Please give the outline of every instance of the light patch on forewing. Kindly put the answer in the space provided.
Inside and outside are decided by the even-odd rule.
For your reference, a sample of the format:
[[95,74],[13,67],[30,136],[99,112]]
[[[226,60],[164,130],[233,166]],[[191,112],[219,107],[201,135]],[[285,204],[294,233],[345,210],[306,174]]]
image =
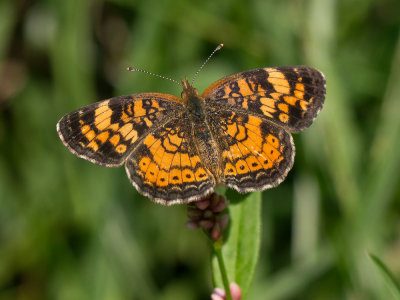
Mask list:
[[85,134],[85,138],[86,137],[88,141],[92,141],[95,137],[96,135],[94,131],[95,130],[90,130]]
[[280,100],[280,96],[283,95],[281,93],[273,92],[269,94],[274,100]]
[[89,125],[85,125],[81,127],[81,131],[83,135],[87,135],[85,134],[91,129]]
[[114,149],[120,154],[121,154],[125,153],[127,149],[126,145],[122,144],[120,144]]
[[87,146],[87,147],[91,148],[95,151],[98,151],[99,147],[97,143],[96,142],[92,140]]
[[127,141],[131,140],[131,143],[134,143],[138,138],[138,133],[137,131],[133,129],[133,125],[132,123],[128,123],[124,125],[118,130],[121,134],[123,138]]
[[263,104],[260,109],[263,113],[265,115],[271,118],[273,118],[273,116],[272,114],[276,112],[275,105],[275,100],[265,97],[261,97],[259,101]]
[[294,94],[297,98],[302,99],[304,98],[304,92],[302,91],[294,90]]
[[279,70],[275,68],[264,68],[265,71],[267,71],[270,77],[279,78],[285,78],[285,76],[281,71],[277,71]]
[[271,83],[276,91],[279,93],[286,94],[290,94],[290,86],[288,81],[283,73],[278,71],[275,69],[270,69],[266,68],[269,73],[269,75],[267,79],[269,83]]
[[104,131],[104,132],[99,133],[96,138],[96,140],[100,141],[103,144],[107,141],[109,136],[109,132],[108,131]]
[[279,116],[279,120],[283,123],[287,123],[289,121],[289,117],[288,115],[284,113],[280,113]]
[[288,105],[285,103],[279,103],[278,106],[278,108],[282,111],[286,113],[288,113],[289,109]]
[[283,96],[284,101],[290,105],[293,106],[295,106],[298,100],[298,98],[291,96]]
[[[135,101],[133,104],[133,109],[134,117],[141,117],[147,115],[148,113],[144,107],[143,109],[143,102],[141,101]],[[159,103],[152,98],[151,101],[151,108],[157,109],[155,110],[157,111],[161,111],[165,109],[160,108]]]
[[[300,83],[296,83],[296,90],[303,91],[303,93],[305,89],[304,88],[304,84]],[[300,79],[302,78],[299,78],[299,81],[302,81]]]
[[254,93],[249,87],[249,86],[246,80],[244,79],[239,79],[237,82],[240,89],[240,93],[243,97],[251,95],[255,94]]
[[99,131],[102,131],[106,129],[111,123],[111,116],[113,112],[110,108],[108,104],[110,100],[105,100],[95,111],[95,118],[94,123],[96,127]]
[[[299,103],[302,110],[306,111],[308,109],[308,105],[309,103],[303,100],[300,100]],[[312,102],[310,99],[310,103]]]
[[143,107],[143,102],[141,101],[135,101],[133,105],[134,106],[133,110],[134,112],[134,116],[137,117],[138,117],[146,115],[147,112],[146,111]]
[[112,136],[109,140],[110,143],[115,146],[119,143],[120,139],[120,135],[118,134],[116,134]]

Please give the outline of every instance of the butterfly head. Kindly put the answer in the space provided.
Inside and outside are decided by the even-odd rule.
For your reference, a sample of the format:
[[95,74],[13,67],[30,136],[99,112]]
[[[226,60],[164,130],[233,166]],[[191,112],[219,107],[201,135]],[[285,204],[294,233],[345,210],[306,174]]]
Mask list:
[[188,101],[188,99],[196,97],[197,99],[199,96],[198,91],[189,83],[188,79],[186,79],[182,81],[182,86],[183,90],[181,94],[182,99],[186,102]]

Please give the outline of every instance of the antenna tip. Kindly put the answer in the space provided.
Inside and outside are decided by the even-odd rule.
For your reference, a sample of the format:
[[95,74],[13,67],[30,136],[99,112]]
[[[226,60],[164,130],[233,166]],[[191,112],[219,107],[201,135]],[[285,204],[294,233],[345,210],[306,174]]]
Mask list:
[[225,45],[222,43],[217,46],[216,50],[219,50]]
[[132,67],[127,67],[126,70],[129,71],[136,71],[136,68]]

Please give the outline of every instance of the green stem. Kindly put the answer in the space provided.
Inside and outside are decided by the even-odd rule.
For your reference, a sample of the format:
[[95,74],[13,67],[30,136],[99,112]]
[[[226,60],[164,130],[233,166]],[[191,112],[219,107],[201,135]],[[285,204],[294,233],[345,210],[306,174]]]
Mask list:
[[226,294],[226,300],[232,300],[232,296],[230,291],[229,282],[227,274],[223,257],[222,252],[222,238],[212,242],[213,249],[216,255],[223,283]]

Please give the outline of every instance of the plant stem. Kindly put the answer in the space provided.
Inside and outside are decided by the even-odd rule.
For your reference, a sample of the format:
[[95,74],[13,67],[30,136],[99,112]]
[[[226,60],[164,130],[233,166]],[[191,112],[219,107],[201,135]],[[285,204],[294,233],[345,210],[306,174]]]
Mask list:
[[216,255],[223,283],[226,294],[226,300],[232,300],[232,296],[230,291],[229,282],[226,270],[222,253],[222,238],[219,239],[215,241],[212,241],[213,249]]

